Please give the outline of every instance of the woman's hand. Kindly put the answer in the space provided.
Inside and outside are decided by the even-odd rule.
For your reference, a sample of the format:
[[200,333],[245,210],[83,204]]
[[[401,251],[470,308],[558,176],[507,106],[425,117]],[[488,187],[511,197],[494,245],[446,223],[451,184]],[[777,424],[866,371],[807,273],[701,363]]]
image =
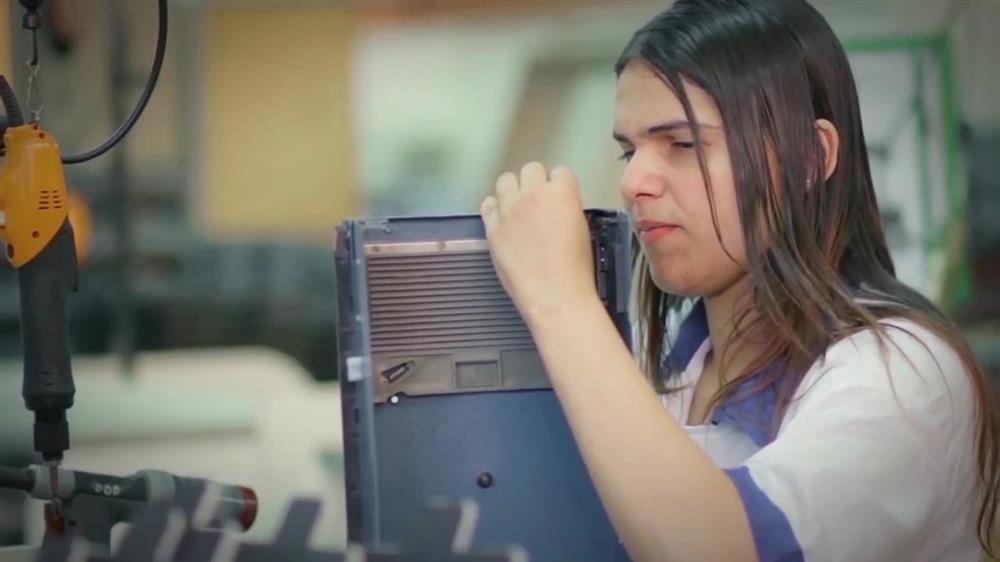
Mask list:
[[541,164],[534,162],[523,166],[519,177],[508,172],[497,179],[495,196],[488,196],[480,206],[494,265],[503,285],[529,326],[549,313],[569,309],[597,298],[589,229],[584,214],[578,180],[573,172],[564,167],[554,168],[549,176]]

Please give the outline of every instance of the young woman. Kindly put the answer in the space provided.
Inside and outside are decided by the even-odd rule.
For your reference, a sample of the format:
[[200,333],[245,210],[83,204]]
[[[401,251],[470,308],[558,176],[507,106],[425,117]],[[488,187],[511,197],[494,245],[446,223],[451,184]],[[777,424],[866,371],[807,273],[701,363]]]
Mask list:
[[[481,208],[498,274],[531,330],[600,497],[634,561],[977,562],[997,510],[997,415],[985,376],[954,327],[932,304],[895,278],[876,203],[853,78],[844,51],[826,22],[805,0],[680,0],[637,32],[618,61],[614,133],[625,163],[620,189],[637,236],[637,361],[620,339],[597,297],[578,181],[570,170],[529,163],[517,174],[503,174]],[[666,333],[669,319],[685,311],[677,334]]]

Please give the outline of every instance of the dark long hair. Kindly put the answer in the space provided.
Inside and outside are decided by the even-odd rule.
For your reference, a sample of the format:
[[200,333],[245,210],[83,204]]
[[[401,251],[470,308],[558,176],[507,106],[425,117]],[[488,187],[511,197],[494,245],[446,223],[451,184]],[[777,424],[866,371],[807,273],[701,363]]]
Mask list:
[[[868,161],[855,83],[844,49],[822,16],[805,0],[681,0],[637,31],[614,66],[618,75],[630,61],[641,60],[655,70],[679,98],[690,122],[718,236],[721,240],[697,123],[682,81],[686,79],[710,93],[721,110],[731,158],[752,290],[732,337],[736,346],[749,332],[767,337],[765,349],[740,376],[728,378],[712,401],[716,407],[734,394],[748,374],[763,375],[755,389],[777,389],[777,419],[781,419],[806,371],[830,345],[860,330],[874,330],[885,343],[883,318],[906,318],[932,331],[957,350],[969,374],[976,396],[977,435],[976,456],[982,501],[979,516],[979,538],[985,550],[992,552],[991,531],[998,503],[998,412],[985,374],[955,326],[932,303],[897,279],[882,227]],[[663,293],[654,284],[642,253],[637,251],[635,282],[640,358],[655,386],[663,389],[661,373],[668,319],[685,301],[684,297]],[[816,119],[830,120],[841,135],[837,168],[827,180],[824,154],[815,127]],[[776,178],[769,169],[769,150],[779,165]],[[784,369],[765,369],[779,363]]]

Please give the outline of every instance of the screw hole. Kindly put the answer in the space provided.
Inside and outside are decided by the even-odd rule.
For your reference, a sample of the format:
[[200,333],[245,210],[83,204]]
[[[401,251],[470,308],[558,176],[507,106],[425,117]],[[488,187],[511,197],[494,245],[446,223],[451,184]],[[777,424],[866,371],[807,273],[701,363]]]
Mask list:
[[476,481],[477,485],[481,488],[486,489],[492,486],[494,482],[494,476],[489,472],[484,471],[478,475]]

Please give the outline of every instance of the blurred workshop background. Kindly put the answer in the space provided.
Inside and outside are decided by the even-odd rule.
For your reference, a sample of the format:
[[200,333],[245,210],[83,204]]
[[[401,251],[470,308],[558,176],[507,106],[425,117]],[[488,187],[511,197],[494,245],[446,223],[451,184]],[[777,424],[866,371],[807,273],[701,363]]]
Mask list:
[[[65,466],[124,475],[139,468],[157,468],[254,486],[264,502],[254,535],[269,536],[291,495],[321,496],[328,501],[316,545],[344,543],[332,247],[335,225],[351,216],[474,212],[498,174],[530,160],[570,165],[581,175],[588,206],[618,207],[616,147],[610,136],[615,82],[611,64],[634,29],[668,4],[662,1],[523,0],[171,0],[167,61],[148,110],[122,146],[94,162],[67,168],[70,187],[90,211],[77,229],[88,238],[79,291],[72,298],[71,328],[78,402],[70,412],[72,443]],[[817,0],[817,4],[845,42],[856,74],[880,203],[901,277],[953,313],[992,373],[1000,373],[1000,107],[1000,0]],[[150,68],[155,41],[156,5],[150,0],[47,0],[40,39],[42,120],[67,152],[81,152],[104,140],[133,106]],[[0,464],[23,465],[31,461],[30,421],[20,397],[20,357],[16,276],[5,261],[0,268]],[[20,27],[22,10],[16,0],[0,0],[0,69],[25,96],[30,35]],[[0,521],[0,545],[38,538],[41,507],[34,501],[19,519]],[[0,502],[20,508],[19,497],[0,495]]]

